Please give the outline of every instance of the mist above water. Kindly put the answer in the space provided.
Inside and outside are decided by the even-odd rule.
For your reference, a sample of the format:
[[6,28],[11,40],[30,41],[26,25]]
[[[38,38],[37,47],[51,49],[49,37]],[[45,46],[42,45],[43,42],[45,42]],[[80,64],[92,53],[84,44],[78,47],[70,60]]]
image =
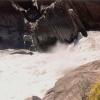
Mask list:
[[69,45],[58,43],[47,53],[42,53],[34,52],[34,54],[33,55],[15,54],[10,54],[15,51],[10,49],[2,51],[1,49],[0,54],[0,100],[23,100],[28,97],[36,95],[37,96],[43,97],[47,90],[53,87],[56,81],[66,73],[74,69],[83,64],[96,60],[100,59],[100,41],[99,43],[100,37],[100,32],[88,32],[88,36],[89,35],[87,38],[83,37],[80,37],[78,41],[74,41],[76,42]]

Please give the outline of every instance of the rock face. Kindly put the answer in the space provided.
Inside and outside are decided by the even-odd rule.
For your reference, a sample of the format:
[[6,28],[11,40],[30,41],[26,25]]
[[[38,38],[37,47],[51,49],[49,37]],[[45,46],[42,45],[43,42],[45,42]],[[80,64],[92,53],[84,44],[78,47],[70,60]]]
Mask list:
[[[35,32],[38,36],[39,43],[41,44],[41,41],[48,41],[48,37],[52,39],[53,38],[54,38],[61,41],[61,42],[65,42],[70,43],[74,41],[77,37],[79,32],[81,32],[83,36],[87,36],[86,30],[100,30],[100,3],[99,1],[95,1],[87,0],[89,1],[73,0],[37,0],[38,5],[41,10],[44,10],[45,13],[44,14],[45,17],[38,21],[38,24],[36,29]],[[70,13],[71,9],[73,9],[73,13]]]
[[84,1],[78,0],[37,0],[39,6],[43,6],[45,9],[48,5],[49,6],[53,4],[59,8],[60,9],[55,11],[59,11],[57,12],[61,13],[60,10],[64,11],[65,8],[66,10],[64,13],[68,14],[67,13],[68,8],[74,9],[74,10],[78,15],[82,22],[88,30],[89,28],[93,29],[92,28],[96,29],[95,28],[100,30],[100,18],[99,20],[100,16],[100,1],[96,0],[96,1],[87,0],[89,1],[83,0]]
[[[8,1],[0,1],[0,44],[3,40],[4,43],[10,44],[10,46],[13,45],[17,45],[19,42],[20,44],[23,43],[23,36],[25,32],[25,23],[24,18],[26,18],[30,23],[30,21],[33,22],[37,20],[35,19],[37,19],[41,16],[38,14],[40,14],[37,9],[35,5],[34,7],[33,4],[32,0],[24,1],[15,0],[11,1],[7,0]],[[31,15],[35,14],[34,15],[34,16]],[[25,12],[26,11],[28,12]],[[33,17],[30,17],[31,16]]]
[[[10,44],[15,43],[15,45],[17,41],[18,43],[18,39],[21,34],[23,34],[24,30],[24,20],[20,13],[21,12],[19,12],[13,8],[9,2],[7,2],[4,4],[3,5],[4,2],[1,3],[0,1],[0,36],[2,39],[3,40],[7,41],[8,43],[8,41],[12,43]],[[4,5],[6,6],[3,6]]]
[[24,27],[25,29],[25,24],[24,17],[30,24],[31,22],[31,26],[34,27],[32,32],[33,40],[34,41],[35,39],[36,45],[36,46],[43,47],[50,45],[55,44],[57,40],[62,41],[60,42],[70,43],[74,41],[78,37],[78,33],[81,32],[83,36],[87,37],[87,30],[100,30],[100,3],[99,1],[95,1],[87,0],[89,1],[71,0],[25,0],[27,1],[21,0],[13,0],[11,1],[7,0],[5,1],[0,1],[0,21],[1,19],[0,26],[0,41],[2,41],[4,39],[13,41],[18,42],[18,40],[22,40],[23,41],[22,37],[25,32]]
[[[39,38],[40,38],[39,41],[40,39],[45,40],[49,38],[47,37],[51,37],[51,38],[55,37],[56,39],[61,41],[62,42],[73,42],[73,40],[77,38],[78,34],[81,31],[79,30],[84,30],[85,33],[88,34],[85,32],[85,28],[80,19],[74,10],[72,15],[70,15],[68,10],[71,9],[73,9],[70,5],[68,1],[66,0],[67,1],[61,0],[57,0],[53,1],[53,2],[52,4],[52,0],[51,0],[51,4],[51,5],[48,4],[50,4],[50,2],[49,2],[45,4],[44,1],[42,4],[40,1],[41,8],[43,5],[44,9],[47,8],[45,14],[45,18],[42,18],[42,19],[38,21],[38,29],[35,30],[36,34],[38,34]],[[76,16],[76,21],[74,17]],[[49,5],[48,7],[47,5],[48,5]],[[77,25],[76,23],[77,21]]]
[[96,61],[89,63],[82,66],[78,68],[77,69],[72,71],[73,72],[68,73],[62,78],[58,80],[53,88],[47,92],[46,96],[42,99],[45,100],[87,100],[87,95],[90,89],[91,85],[99,81],[100,79],[100,61]]

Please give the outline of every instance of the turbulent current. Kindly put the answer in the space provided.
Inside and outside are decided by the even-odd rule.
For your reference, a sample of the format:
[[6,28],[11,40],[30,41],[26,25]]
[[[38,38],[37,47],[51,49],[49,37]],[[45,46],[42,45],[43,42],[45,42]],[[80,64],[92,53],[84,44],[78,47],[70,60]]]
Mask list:
[[88,37],[86,38],[79,36],[79,40],[69,45],[65,44],[57,43],[56,46],[52,47],[49,52],[44,53],[34,52],[34,54],[33,55],[23,54],[17,53],[19,52],[18,50],[16,54],[13,53],[17,51],[15,50],[10,49],[4,50],[0,50],[0,100],[25,100],[25,98],[32,96],[36,96],[43,97],[48,89],[49,89],[54,86],[54,85],[58,78],[62,77],[65,73],[70,71],[85,63],[100,59],[100,32],[88,32]]

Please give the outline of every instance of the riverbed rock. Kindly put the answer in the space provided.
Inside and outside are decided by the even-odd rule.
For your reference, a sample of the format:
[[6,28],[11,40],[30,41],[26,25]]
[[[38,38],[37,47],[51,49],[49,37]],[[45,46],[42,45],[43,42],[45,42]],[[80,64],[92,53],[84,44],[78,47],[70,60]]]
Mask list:
[[40,98],[36,96],[31,96],[33,97],[29,97],[26,99],[24,100],[42,100]]
[[91,85],[92,85],[100,80],[100,61],[96,61],[83,65],[80,67],[68,73],[62,78],[57,81],[54,87],[47,92],[45,96],[42,100],[87,100],[88,94],[91,87]]

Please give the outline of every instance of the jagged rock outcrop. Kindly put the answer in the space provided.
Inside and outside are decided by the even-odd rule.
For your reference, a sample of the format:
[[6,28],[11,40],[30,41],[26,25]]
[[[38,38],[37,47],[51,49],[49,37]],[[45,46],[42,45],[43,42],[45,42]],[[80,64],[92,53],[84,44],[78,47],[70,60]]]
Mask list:
[[[29,26],[33,27],[32,33],[33,41],[33,43],[35,39],[35,45],[39,47],[43,47],[44,48],[47,44],[47,46],[53,44],[58,40],[62,42],[69,43],[73,42],[78,37],[78,33],[81,32],[83,36],[87,37],[87,31],[90,30],[100,30],[100,3],[99,1],[95,1],[87,0],[89,1],[71,0],[25,0],[27,1],[19,0],[11,0],[13,1],[8,0],[6,1],[0,1],[0,21],[1,19],[0,26],[0,30],[1,28],[0,35],[0,40],[2,40],[2,38],[5,38],[9,40],[14,40],[18,42],[17,40],[23,40],[22,38],[25,33],[25,22],[24,17],[31,25]],[[10,34],[14,33],[13,34],[13,35]]]
[[[85,25],[86,29],[99,29],[100,31],[100,18],[99,20],[100,16],[100,1],[96,0],[96,1],[87,0],[89,1],[83,0],[84,1],[78,0],[37,0],[39,6],[46,8],[46,7],[51,5],[54,4],[60,9],[56,11],[60,12],[58,13],[61,13],[60,10],[64,11],[65,8],[66,10],[64,13],[68,14],[67,13],[68,8],[74,9],[74,10],[78,15],[84,25]],[[50,7],[51,9],[53,8],[51,7]]]
[[[88,0],[88,1],[70,0],[37,0],[39,8],[41,8],[41,10],[44,10],[44,18],[40,19],[38,22],[37,28],[36,28],[35,32],[38,36],[39,37],[38,39],[41,45],[41,41],[48,41],[48,37],[52,39],[54,37],[56,39],[61,41],[62,42],[66,42],[70,43],[77,39],[78,33],[80,32],[84,35],[82,36],[87,36],[87,35],[86,31],[91,30],[100,30],[100,19],[99,21],[100,15],[100,2],[98,1],[94,1]],[[69,9],[73,9],[73,12],[70,13],[71,10]]]
[[[51,3],[49,1],[47,5],[47,3],[45,4],[40,3],[41,5],[41,9],[43,5],[44,9],[47,9],[43,12],[45,12],[45,18],[40,19],[38,22],[38,26],[36,27],[38,27],[35,31],[37,35],[38,33],[39,38],[43,40],[43,39],[45,40],[49,38],[47,37],[52,37],[50,38],[54,37],[58,40],[60,40],[62,42],[73,42],[73,40],[77,38],[78,34],[80,31],[81,30],[82,30],[87,34],[85,31],[85,28],[80,19],[76,13],[75,11],[74,13],[74,10],[72,15],[69,14],[69,9],[74,9],[70,6],[70,2],[69,4],[68,0],[64,1],[66,0],[56,0],[52,3],[51,4],[50,6],[49,4]],[[75,21],[75,17],[73,20],[72,16],[76,17],[77,25],[76,22],[72,22]],[[50,1],[52,2],[52,0]],[[49,6],[47,6],[48,4]]]
[[80,67],[75,70],[72,70],[74,71],[68,73],[62,78],[57,81],[54,87],[47,92],[45,97],[41,100],[87,100],[88,93],[91,87],[91,85],[95,83],[100,81],[100,59],[99,61],[95,61],[84,65]]

